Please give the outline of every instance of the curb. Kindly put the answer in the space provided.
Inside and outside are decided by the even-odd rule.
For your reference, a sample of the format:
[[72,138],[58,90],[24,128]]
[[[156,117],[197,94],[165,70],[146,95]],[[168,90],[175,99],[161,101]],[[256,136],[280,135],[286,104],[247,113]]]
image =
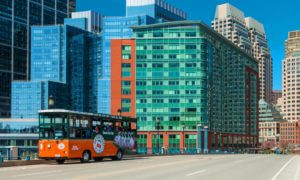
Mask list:
[[0,163],[0,168],[3,167],[7,167],[22,166],[35,165],[46,164],[55,163],[55,161],[49,160],[50,161],[44,160],[31,160],[27,161],[23,160],[15,160],[11,161],[4,161],[1,165]]
[[[49,164],[55,164],[57,163],[53,160],[46,160],[41,159],[37,160],[30,160],[28,161],[24,160],[20,160],[4,161],[1,165],[0,163],[0,168],[3,167],[7,167],[24,166],[34,165]],[[153,157],[158,156],[156,157],[163,156],[175,156],[179,154],[170,155],[172,154],[151,155],[153,154],[146,155],[142,155],[136,154],[134,155],[124,155],[124,158],[140,158]]]

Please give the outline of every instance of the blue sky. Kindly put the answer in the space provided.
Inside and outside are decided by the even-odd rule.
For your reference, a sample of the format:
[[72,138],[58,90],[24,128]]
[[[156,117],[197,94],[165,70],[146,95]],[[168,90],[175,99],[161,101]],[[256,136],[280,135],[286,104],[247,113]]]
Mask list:
[[[196,20],[200,20],[210,25],[210,23],[214,16],[216,5],[227,2],[232,4],[243,11],[244,11],[245,15],[253,17],[264,24],[272,55],[273,59],[273,89],[281,89],[281,63],[284,56],[284,41],[286,40],[288,31],[300,29],[300,15],[299,10],[300,4],[300,0],[226,0],[164,0],[182,9],[188,13],[189,19]],[[109,16],[121,15],[125,15],[125,0],[77,0],[77,11],[86,10],[93,10]]]

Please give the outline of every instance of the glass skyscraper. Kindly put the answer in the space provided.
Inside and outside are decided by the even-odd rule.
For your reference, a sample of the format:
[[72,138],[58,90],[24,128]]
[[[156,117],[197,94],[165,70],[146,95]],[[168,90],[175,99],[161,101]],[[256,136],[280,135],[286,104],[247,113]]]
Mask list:
[[110,81],[111,75],[110,71],[111,67],[110,48],[111,50],[111,39],[130,38],[134,35],[131,28],[131,26],[152,24],[165,21],[169,21],[184,20],[187,18],[187,14],[162,0],[157,1],[153,0],[126,0],[126,17],[105,17],[103,20],[103,32],[102,30],[103,42],[102,44],[103,48],[102,55],[103,59],[102,66],[102,78],[103,79],[99,80],[98,93],[99,94],[98,101],[102,103],[98,107],[98,113],[102,113],[111,114],[111,104],[110,100],[111,96]]
[[75,12],[76,0],[1,0],[0,3],[0,85],[0,117],[11,117],[11,82],[14,80],[29,80],[30,78],[30,38],[30,26],[35,25],[42,25],[63,24],[65,18],[71,16],[71,12]]
[[[14,81],[12,91],[12,118],[36,118],[39,110],[48,109],[48,101],[51,96],[55,103],[53,108],[58,108],[67,109],[84,112],[96,112],[97,108],[97,91],[93,90],[98,88],[97,81],[100,77],[101,63],[101,36],[67,24],[72,24],[70,18],[65,25],[45,26],[33,26],[31,36],[31,82]],[[85,24],[85,21],[79,21],[75,19],[77,26],[84,27],[83,25],[78,25],[78,22]]]

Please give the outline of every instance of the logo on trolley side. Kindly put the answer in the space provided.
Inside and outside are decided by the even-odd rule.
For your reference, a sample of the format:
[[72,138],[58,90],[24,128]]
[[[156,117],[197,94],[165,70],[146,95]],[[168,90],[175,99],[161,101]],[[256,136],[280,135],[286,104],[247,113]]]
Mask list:
[[94,140],[93,145],[95,152],[99,154],[103,152],[104,150],[105,145],[105,141],[102,135],[100,134],[99,134],[95,136]]

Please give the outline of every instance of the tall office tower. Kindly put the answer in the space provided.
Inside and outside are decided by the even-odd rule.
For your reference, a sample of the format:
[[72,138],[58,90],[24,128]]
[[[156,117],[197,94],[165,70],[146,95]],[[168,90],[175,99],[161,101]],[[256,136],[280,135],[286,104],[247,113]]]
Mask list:
[[[73,26],[79,27],[83,29],[90,31],[88,32],[100,33],[102,29],[102,20],[103,16],[100,14],[96,12],[92,11],[82,11],[80,12],[73,12],[71,18],[65,19],[65,23],[68,22],[73,23]],[[86,26],[82,27],[81,27],[79,26],[83,24]],[[82,21],[85,21],[85,23],[80,22]],[[77,21],[73,20],[76,19],[77,19]]]
[[1,0],[0,3],[0,73],[0,117],[11,117],[11,82],[14,80],[30,80],[30,67],[30,25],[42,25],[63,24],[64,18],[70,17],[71,13],[75,11],[76,0]]
[[[113,83],[111,91],[112,113],[116,113],[119,109],[124,111],[124,115],[131,116],[135,113],[137,119],[138,141],[138,153],[158,153],[162,147],[170,153],[180,153],[185,149],[189,152],[197,152],[197,146],[204,150],[225,149],[229,151],[236,151],[245,147],[255,147],[258,139],[258,104],[259,98],[258,86],[259,82],[258,73],[258,63],[254,58],[201,22],[193,21],[176,21],[164,23],[133,27],[134,37],[130,39],[112,40],[112,57],[111,78]],[[200,143],[195,141],[200,138]]]
[[284,114],[284,119],[287,120],[291,120],[296,121],[300,119],[300,83],[299,85],[300,79],[300,31],[294,31],[288,33],[288,38],[285,43],[286,54],[282,64],[283,77],[282,82],[283,80],[282,91],[283,105],[282,109]]
[[243,49],[254,57],[259,62],[260,92],[260,99],[263,99],[269,103],[271,102],[272,84],[272,80],[273,76],[272,71],[272,60],[269,49],[265,32],[264,27],[261,23],[254,19],[250,17],[245,18],[244,13],[240,10],[228,3],[224,3],[226,4],[218,5],[215,14],[215,18],[212,22],[212,28]]
[[[14,81],[12,85],[12,118],[36,118],[39,110],[54,108],[58,108],[67,109],[84,112],[97,112],[97,95],[95,90],[98,86],[97,81],[100,77],[101,63],[101,36],[76,27],[67,24],[63,25],[41,26],[33,26],[31,30],[31,81],[27,82],[19,81]],[[87,23],[83,21],[81,25],[78,24],[78,19],[74,19],[75,23],[66,22],[70,24],[75,24],[81,28]],[[50,99],[54,100],[54,104],[51,108],[48,103]]]
[[126,16],[139,16],[143,14],[144,14],[157,19],[161,19],[163,21],[170,21],[183,20],[187,19],[187,14],[183,11],[166,2],[163,0],[126,0],[127,5],[126,8]]
[[287,57],[292,55],[296,52],[300,52],[300,31],[292,31],[294,32],[289,32],[288,37],[288,38],[285,43],[285,56]]
[[282,91],[280,90],[273,90],[272,93],[271,104],[273,105],[277,105],[279,97],[280,98],[282,98]]
[[246,25],[249,31],[249,37],[252,44],[252,54],[254,58],[258,60],[259,64],[260,89],[260,99],[264,99],[266,102],[271,103],[272,97],[272,87],[273,81],[272,83],[273,75],[273,67],[272,59],[268,45],[264,27],[261,23],[254,19],[250,17],[246,17],[248,18],[245,18]]
[[111,74],[110,70],[111,66],[111,50],[110,52],[111,39],[124,38],[131,38],[133,34],[131,26],[141,25],[152,24],[159,22],[167,21],[184,20],[187,18],[187,14],[171,5],[166,3],[162,0],[126,0],[126,17],[105,17],[103,20],[103,51],[102,58],[103,56],[102,80],[99,81],[99,87],[98,91],[99,97],[98,101],[100,102],[98,110],[99,113],[111,114],[111,104],[110,97],[111,99],[110,80]]
[[248,53],[250,54],[252,51],[252,46],[251,42],[249,38],[249,32],[247,27],[246,26],[245,17],[243,12],[235,7],[228,3],[224,3],[226,4],[219,5],[217,6],[214,19],[212,22],[212,28],[218,32],[238,46],[243,49]]

